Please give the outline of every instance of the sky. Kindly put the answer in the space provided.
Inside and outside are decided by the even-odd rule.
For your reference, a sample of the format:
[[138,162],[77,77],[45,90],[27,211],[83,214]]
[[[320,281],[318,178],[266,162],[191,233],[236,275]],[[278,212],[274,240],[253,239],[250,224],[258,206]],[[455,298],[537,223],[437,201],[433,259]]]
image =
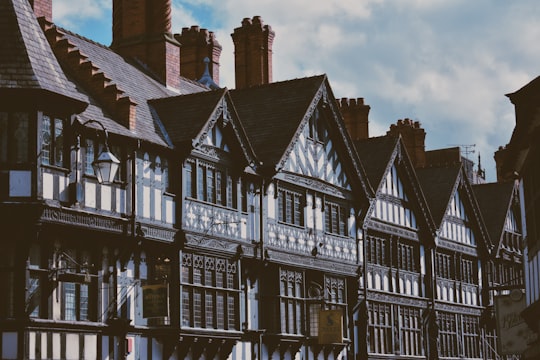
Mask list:
[[[172,0],[172,31],[179,34],[183,27],[196,25],[214,32],[223,48],[220,59],[220,86],[234,88],[234,50],[231,35],[235,28],[241,26],[242,19],[258,16],[276,32],[273,47],[273,82],[326,73],[336,98],[362,98],[370,107],[369,136],[385,135],[390,125],[405,117],[419,122],[426,132],[426,150],[461,146],[462,154],[477,163],[479,154],[488,181],[496,181],[494,152],[509,142],[515,123],[514,107],[505,95],[517,91],[540,74],[540,2],[536,0],[330,0],[323,1],[302,0]],[[53,0],[53,21],[58,25],[105,45],[110,45],[112,34],[111,0]]]

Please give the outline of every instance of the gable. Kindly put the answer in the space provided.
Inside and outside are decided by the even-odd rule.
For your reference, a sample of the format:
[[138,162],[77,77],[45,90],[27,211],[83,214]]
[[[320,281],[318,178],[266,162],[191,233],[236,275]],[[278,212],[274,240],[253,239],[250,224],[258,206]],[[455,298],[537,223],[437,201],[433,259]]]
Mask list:
[[213,126],[208,132],[205,137],[201,139],[203,145],[212,147],[217,148],[228,153],[230,148],[228,144],[228,140],[224,136],[222,129],[216,124],[221,123],[216,121]]
[[291,172],[300,175],[319,179],[335,186],[350,190],[351,188],[348,177],[345,170],[344,162],[340,157],[335,144],[328,130],[327,121],[320,108],[316,107],[308,122],[306,122],[296,141],[290,154],[284,165],[283,170]]
[[459,190],[456,188],[449,202],[441,227],[441,237],[453,241],[469,245],[476,245],[476,240],[468,212],[468,209],[465,205]]
[[372,215],[374,218],[400,226],[413,229],[417,229],[418,227],[413,207],[409,200],[415,197],[408,194],[402,178],[396,164],[397,159],[394,162],[382,180]]

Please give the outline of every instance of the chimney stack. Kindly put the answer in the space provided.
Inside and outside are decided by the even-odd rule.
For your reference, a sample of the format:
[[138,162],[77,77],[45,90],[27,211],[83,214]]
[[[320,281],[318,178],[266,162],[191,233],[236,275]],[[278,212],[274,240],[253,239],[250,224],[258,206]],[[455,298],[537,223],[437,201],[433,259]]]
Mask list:
[[253,19],[244,18],[241,27],[235,29],[231,35],[235,46],[235,81],[237,89],[247,88],[251,86],[272,83],[272,47],[275,34],[269,25],[264,25],[260,16],[254,16]]
[[352,140],[364,140],[369,138],[369,124],[368,117],[370,109],[369,105],[364,104],[364,98],[353,99],[343,98],[338,101],[344,121],[346,127]]
[[52,0],[29,0],[32,7],[34,11],[36,18],[44,17],[46,20],[52,22]]
[[182,76],[192,80],[197,80],[201,78],[205,70],[205,57],[210,60],[208,63],[209,73],[214,83],[219,84],[219,61],[222,48],[216,39],[214,33],[205,29],[200,29],[199,26],[191,26],[191,28],[184,27],[181,34],[175,34],[176,40],[181,44],[182,52],[180,59],[180,72]]
[[387,135],[393,136],[397,136],[400,134],[403,140],[404,144],[412,163],[415,168],[421,168],[426,166],[425,138],[426,134],[423,128],[421,128],[419,122],[406,118],[407,119],[397,121],[397,124],[392,124],[389,131],[387,131]]
[[111,47],[123,57],[136,59],[148,67],[150,72],[154,74],[169,87],[179,89],[180,83],[180,45],[171,34],[171,0],[113,0],[113,39]]

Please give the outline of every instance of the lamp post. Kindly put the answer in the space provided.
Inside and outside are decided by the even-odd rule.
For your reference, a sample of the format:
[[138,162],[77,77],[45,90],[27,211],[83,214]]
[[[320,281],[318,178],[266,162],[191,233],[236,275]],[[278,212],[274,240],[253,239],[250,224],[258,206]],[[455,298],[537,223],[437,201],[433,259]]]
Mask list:
[[102,123],[96,120],[91,119],[83,123],[82,126],[85,126],[90,123],[94,123],[99,125],[104,132],[105,137],[104,144],[104,149],[92,163],[93,169],[99,183],[106,185],[113,183],[117,172],[119,168],[120,162],[116,156],[110,152],[108,141],[108,132]]

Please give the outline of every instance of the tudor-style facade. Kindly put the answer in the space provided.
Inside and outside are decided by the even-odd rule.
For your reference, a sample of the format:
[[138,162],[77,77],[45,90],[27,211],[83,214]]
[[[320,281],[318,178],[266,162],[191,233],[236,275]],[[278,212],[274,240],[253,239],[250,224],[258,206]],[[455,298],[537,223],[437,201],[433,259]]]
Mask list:
[[436,348],[430,347],[427,337],[431,324],[429,323],[433,289],[430,261],[430,253],[434,247],[434,225],[426,202],[403,143],[399,137],[384,136],[354,142],[372,185],[377,187],[373,203],[364,223],[363,234],[364,266],[367,281],[363,288],[366,294],[367,328],[368,337],[367,352],[370,359],[383,358],[390,355],[402,358],[427,357],[436,353]]
[[[7,255],[0,272],[5,294],[0,300],[0,358],[123,359],[308,359],[489,357],[484,344],[496,336],[482,332],[480,321],[491,295],[481,288],[500,285],[505,280],[480,276],[486,265],[501,262],[501,269],[515,269],[519,248],[509,248],[519,229],[509,226],[502,234],[498,255],[493,253],[472,191],[461,167],[440,167],[426,183],[416,168],[426,166],[425,149],[398,137],[382,137],[353,143],[348,133],[367,137],[367,107],[362,100],[336,102],[326,75],[271,83],[271,49],[274,33],[259,17],[244,20],[233,36],[241,62],[246,54],[256,60],[239,64],[245,71],[238,90],[220,89],[217,83],[219,45],[206,30],[194,27],[182,34],[209,41],[193,53],[211,55],[212,70],[199,74],[199,65],[179,56],[179,38],[170,34],[170,0],[152,0],[152,6],[129,7],[130,1],[113,1],[113,43],[110,48],[58,27],[51,21],[51,0],[5,0],[0,6],[0,59],[0,89],[0,222],[9,236],[0,240],[0,251]],[[107,146],[121,164],[113,183],[101,184],[91,164]],[[181,63],[190,64],[187,72],[200,83],[179,76]],[[249,79],[258,65],[266,72],[261,79]],[[256,38],[263,52],[248,53]],[[515,225],[509,209],[506,223]],[[416,141],[426,134],[414,130]],[[361,115],[351,121],[349,110]],[[127,26],[134,18],[140,28]]]
[[492,249],[491,243],[483,222],[462,162],[449,165],[417,169],[417,173],[437,226],[436,248],[433,254],[434,283],[435,287],[434,296],[439,336],[439,357],[449,357],[481,358],[484,338],[480,328],[480,319],[487,301],[485,289],[488,287],[486,273],[483,268]]
[[[336,358],[353,356],[356,333],[354,319],[358,306],[358,278],[360,261],[358,215],[364,213],[367,202],[368,186],[360,176],[362,170],[348,136],[325,75],[232,91],[232,96],[236,108],[259,160],[260,187],[257,191],[261,203],[254,206],[261,214],[260,235],[255,238],[256,247],[253,255],[244,253],[244,262],[247,266],[248,308],[247,330],[258,341],[257,358]],[[280,96],[285,92],[295,95],[284,100]],[[275,104],[273,108],[264,107],[263,102]],[[331,323],[334,329],[327,333]]]
[[514,327],[526,342],[526,327],[524,323],[512,326],[496,320],[502,316],[497,313],[497,307],[502,305],[503,301],[510,299],[522,300],[522,293],[524,289],[523,258],[523,234],[521,220],[519,189],[513,181],[494,183],[473,185],[474,192],[490,237],[493,241],[494,248],[489,259],[485,264],[489,294],[484,303],[485,310],[480,323],[485,332],[485,341],[483,345],[483,352],[487,358],[494,358],[496,354],[508,357],[522,353],[520,349],[521,344],[507,335],[512,332]]

